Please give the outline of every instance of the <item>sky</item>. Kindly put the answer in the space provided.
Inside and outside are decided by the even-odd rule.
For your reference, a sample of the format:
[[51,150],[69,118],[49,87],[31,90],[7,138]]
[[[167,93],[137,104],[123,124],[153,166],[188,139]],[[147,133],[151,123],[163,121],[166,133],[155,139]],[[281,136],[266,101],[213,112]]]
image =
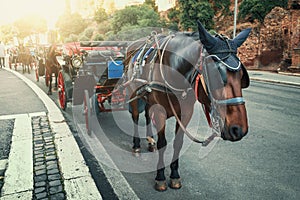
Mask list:
[[[9,24],[27,15],[32,14],[43,16],[47,20],[48,24],[48,28],[53,29],[58,18],[63,12],[65,8],[65,0],[0,0],[0,25]],[[171,0],[157,0],[157,4],[160,10],[166,10],[170,4]],[[129,2],[131,2],[134,0],[114,0],[124,6]],[[137,2],[143,2],[143,0],[135,0]]]
[[0,25],[7,24],[11,23],[24,16],[31,14],[41,15],[42,16],[47,20],[49,28],[53,28],[55,23],[60,15],[63,13],[65,5],[64,4],[64,0],[0,0]]

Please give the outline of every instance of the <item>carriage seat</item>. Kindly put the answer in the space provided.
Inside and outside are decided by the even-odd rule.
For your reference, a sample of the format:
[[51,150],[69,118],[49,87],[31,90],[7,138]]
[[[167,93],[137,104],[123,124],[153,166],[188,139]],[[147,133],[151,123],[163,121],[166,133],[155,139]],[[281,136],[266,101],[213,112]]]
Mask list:
[[94,51],[89,51],[87,56],[86,58],[86,62],[89,63],[100,63],[109,59],[111,58],[109,57],[115,57],[115,52],[110,50],[103,50],[99,51],[93,50]]

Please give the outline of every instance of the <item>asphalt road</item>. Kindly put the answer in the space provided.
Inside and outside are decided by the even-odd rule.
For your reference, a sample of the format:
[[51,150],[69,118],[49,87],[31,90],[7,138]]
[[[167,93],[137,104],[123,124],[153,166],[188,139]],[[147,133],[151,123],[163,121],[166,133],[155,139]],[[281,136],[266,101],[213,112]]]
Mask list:
[[[249,134],[242,140],[237,143],[218,141],[211,147],[206,149],[185,139],[186,146],[180,159],[180,171],[183,187],[179,190],[168,189],[165,193],[157,192],[153,189],[155,173],[147,163],[156,166],[156,162],[148,162],[150,157],[146,153],[146,143],[143,144],[145,156],[137,158],[128,158],[121,154],[116,155],[113,146],[125,152],[130,152],[132,138],[127,133],[130,126],[122,126],[129,123],[131,119],[127,112],[109,113],[102,113],[94,122],[95,134],[91,140],[82,142],[81,148],[89,149],[93,155],[87,158],[94,167],[93,175],[99,188],[102,183],[103,169],[110,161],[106,161],[102,147],[98,145],[100,141],[108,154],[112,156],[114,163],[122,169],[121,174],[128,184],[125,188],[129,187],[136,196],[141,199],[300,199],[300,144],[299,125],[300,113],[300,88],[274,84],[252,81],[251,86],[244,91],[249,121]],[[75,120],[79,122],[79,126],[74,125],[72,110],[69,106],[64,114],[77,135],[86,133],[80,133],[84,122],[80,107],[73,109]],[[201,114],[194,118],[202,120],[198,123],[193,122],[191,129],[197,131],[200,138],[207,130],[205,120]],[[116,184],[112,186],[118,191],[122,191],[124,181],[119,175],[107,179]],[[105,199],[114,198],[111,188],[107,187],[102,193],[110,193]],[[170,120],[168,130],[172,132],[174,121]],[[46,90],[42,78],[38,84]],[[57,94],[53,93],[52,98],[57,102]],[[168,137],[168,143],[172,142],[172,133]],[[137,168],[142,173],[131,173]],[[167,177],[170,172],[168,166],[166,172]],[[112,174],[119,174],[113,168]],[[143,117],[141,117],[141,127],[143,124]],[[131,166],[130,164],[140,165],[140,166]],[[33,79],[32,74],[27,76]]]

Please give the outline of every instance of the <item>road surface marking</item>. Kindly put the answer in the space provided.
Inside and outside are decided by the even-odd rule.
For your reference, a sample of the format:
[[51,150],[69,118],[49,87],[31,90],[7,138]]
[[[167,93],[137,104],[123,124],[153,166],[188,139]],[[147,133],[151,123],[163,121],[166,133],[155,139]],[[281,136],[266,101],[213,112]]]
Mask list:
[[[32,135],[31,118],[29,114],[21,114],[17,115],[10,115],[15,119],[14,128],[13,130],[11,147],[8,159],[8,164],[7,168],[5,172],[4,184],[2,190],[2,197],[9,199],[11,195],[19,194],[22,193],[22,195],[27,196],[30,192],[30,197],[32,196],[33,186],[33,170],[32,147]],[[6,118],[9,119],[9,115],[6,116]]]
[[[90,199],[101,200],[102,198],[91,175],[73,135],[64,119],[64,118],[60,110],[54,102],[49,98],[47,94],[34,83],[30,80],[16,71],[5,68],[4,69],[14,74],[26,83],[36,94],[40,98],[44,104],[48,111],[47,115],[49,120],[50,126],[55,136],[54,142],[57,148],[57,153],[58,159],[60,163],[62,176],[64,177],[64,182],[66,195],[68,200],[73,200]],[[31,161],[32,163],[32,156]]]

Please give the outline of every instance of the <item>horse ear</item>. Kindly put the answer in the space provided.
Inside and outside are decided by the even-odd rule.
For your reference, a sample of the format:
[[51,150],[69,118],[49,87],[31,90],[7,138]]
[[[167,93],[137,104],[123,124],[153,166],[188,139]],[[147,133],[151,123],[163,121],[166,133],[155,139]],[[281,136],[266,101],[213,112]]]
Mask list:
[[214,47],[216,42],[217,42],[215,38],[209,33],[207,31],[203,26],[199,20],[197,20],[199,34],[199,38],[201,42],[204,46],[208,52]]
[[234,42],[237,46],[238,47],[240,47],[248,37],[251,31],[251,28],[248,28],[244,30],[237,35],[233,40]]

